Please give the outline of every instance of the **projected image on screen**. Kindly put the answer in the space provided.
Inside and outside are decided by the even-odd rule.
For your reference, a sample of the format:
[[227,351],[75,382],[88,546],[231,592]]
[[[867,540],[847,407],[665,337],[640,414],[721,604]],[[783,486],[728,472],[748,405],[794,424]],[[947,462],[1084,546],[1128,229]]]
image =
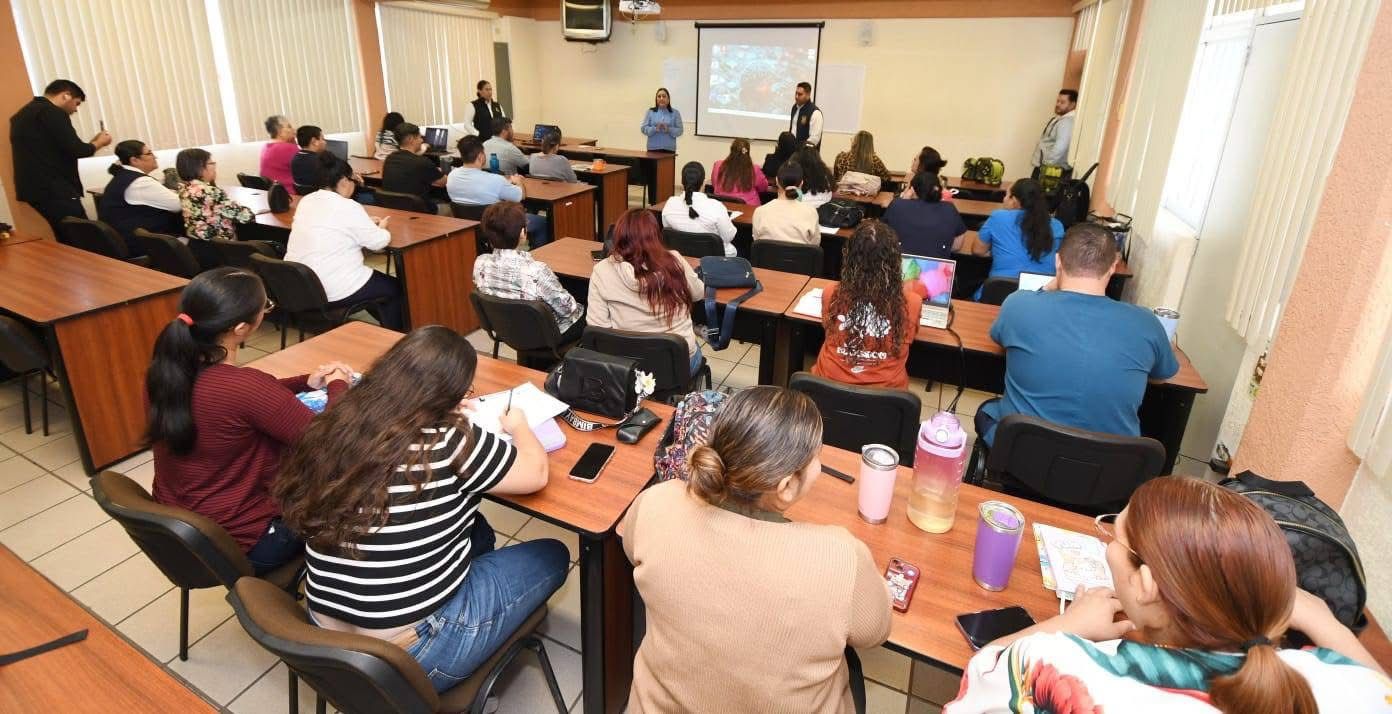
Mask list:
[[713,46],[708,69],[710,78],[709,111],[713,112],[786,121],[797,83],[815,75],[816,55],[814,50],[776,46],[744,45],[722,45]]

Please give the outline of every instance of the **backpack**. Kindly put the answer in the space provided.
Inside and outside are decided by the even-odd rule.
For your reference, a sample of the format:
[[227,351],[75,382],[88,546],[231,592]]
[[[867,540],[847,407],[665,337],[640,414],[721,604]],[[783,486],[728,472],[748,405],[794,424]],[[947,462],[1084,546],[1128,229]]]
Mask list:
[[1299,587],[1323,598],[1339,621],[1357,633],[1368,625],[1364,611],[1367,595],[1365,574],[1355,545],[1339,515],[1317,497],[1304,482],[1270,481],[1247,470],[1232,478],[1224,480],[1220,485],[1255,502],[1271,515],[1283,532],[1294,556]]
[[1066,229],[1077,223],[1082,222],[1087,219],[1090,207],[1090,189],[1086,183],[1099,164],[1095,163],[1080,179],[1066,178],[1061,181],[1058,191],[1055,209],[1055,216]]
[[863,220],[865,213],[863,208],[856,202],[843,199],[834,199],[816,208],[820,225],[836,228],[853,228]]
[[697,446],[707,443],[711,423],[728,397],[722,391],[704,390],[691,393],[684,397],[677,407],[655,451],[654,462],[658,481],[677,479],[688,480],[687,458],[690,452]]
[[[706,334],[708,345],[715,350],[726,349],[733,335],[735,319],[739,306],[763,290],[748,260],[738,257],[706,256],[701,258],[696,272],[705,285],[704,302],[706,317]],[[717,321],[717,291],[721,288],[749,288],[746,292],[727,302],[723,322]]]
[[868,174],[856,171],[847,171],[837,183],[836,192],[864,196],[875,196],[880,192],[882,185],[882,179],[878,176]]
[[994,186],[1000,186],[1005,172],[1004,165],[1001,160],[990,157],[968,158],[963,164],[962,180],[973,181]]

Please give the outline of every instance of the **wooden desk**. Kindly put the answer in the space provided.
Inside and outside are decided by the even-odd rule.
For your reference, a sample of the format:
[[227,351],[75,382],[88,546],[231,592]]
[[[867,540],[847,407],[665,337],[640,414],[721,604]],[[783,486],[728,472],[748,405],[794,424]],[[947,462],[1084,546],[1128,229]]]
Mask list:
[[635,165],[640,171],[628,173],[629,185],[645,185],[648,189],[647,204],[662,203],[673,194],[676,179],[675,168],[675,153],[565,144],[558,150],[562,155],[575,160],[589,161],[595,158],[605,158],[608,162]]
[[50,241],[36,240],[0,248],[0,309],[39,326],[56,360],[55,368],[69,403],[69,409],[84,468],[90,474],[143,449],[146,418],[144,407],[144,379],[155,338],[176,316],[179,293],[187,280]]
[[[1013,184],[1013,180],[1003,180],[999,186],[964,179],[959,176],[940,177],[948,188],[957,189],[959,195],[963,198],[999,203],[1003,201],[1010,188]],[[892,181],[901,192],[909,179],[906,171],[890,171]]]
[[[961,361],[956,354],[958,341],[946,330],[919,326],[914,344],[931,348],[939,358],[927,370],[914,370],[914,356],[910,356],[910,373],[950,384],[962,382],[963,386],[999,394],[1004,391],[1005,349],[990,338],[989,331],[999,313],[1000,307],[963,300],[953,300],[953,329],[960,338],[966,355],[967,371],[963,375]],[[1183,350],[1176,346],[1174,352],[1181,368],[1174,376],[1162,382],[1149,384],[1139,412],[1142,434],[1156,439],[1165,446],[1167,457],[1163,473],[1171,473],[1179,454],[1179,448],[1196,395],[1207,391],[1208,387]],[[800,325],[821,325],[820,319],[794,312],[796,300],[785,313],[788,323],[778,341],[790,341],[787,350],[796,367],[804,351],[805,329],[792,329]],[[837,285],[835,281],[814,277],[802,292]]]
[[[576,171],[577,177],[596,188],[596,196],[595,200],[599,207],[598,237],[602,240],[608,229],[612,225],[628,210],[628,183],[629,167],[621,164],[609,164],[601,169],[594,169],[592,162],[586,161],[581,162],[571,161],[572,168]],[[563,234],[553,233],[553,236]]]
[[[959,255],[971,255],[980,244],[978,231],[972,231],[970,230],[966,232],[962,247]],[[1134,276],[1127,262],[1123,258],[1119,263],[1117,271],[1114,274],[1114,278],[1128,279]],[[989,252],[988,255],[983,257],[989,257]]]
[[[468,296],[473,290],[472,269],[477,253],[475,235],[476,221],[372,206],[363,206],[371,217],[391,217],[387,228],[392,237],[386,250],[398,266],[397,272],[406,298],[404,307],[406,325],[443,324],[465,335],[480,326]],[[283,213],[270,213],[266,207],[266,192],[237,186],[225,189],[230,197],[257,212],[255,220],[257,225],[279,234],[280,241],[288,240],[299,198],[295,196],[290,210]]]
[[[534,140],[535,124],[530,125],[514,121],[514,138],[513,143],[521,147],[533,148],[535,150],[540,150],[540,143]],[[562,133],[561,143],[569,145],[596,145],[598,140],[594,138],[564,135]],[[532,126],[533,131],[522,133],[516,129]]]
[[215,708],[150,659],[4,547],[0,548],[0,639],[0,652],[19,651],[59,638],[85,628],[89,631],[86,639],[6,666],[0,672],[0,712],[64,712],[89,711],[136,712],[214,712]]
[[545,209],[549,219],[549,230],[553,238],[566,236],[584,238],[592,241],[596,240],[595,196],[596,186],[585,183],[576,183],[527,177],[523,179],[524,205]]
[[8,237],[0,238],[0,247],[10,246],[44,239],[40,236],[31,234],[26,234],[10,233]]
[[[631,567],[613,530],[624,511],[653,475],[652,453],[666,425],[658,425],[637,445],[617,444],[614,429],[580,432],[562,425],[568,444],[549,456],[550,479],[545,489],[530,495],[486,497],[580,535],[582,635],[585,706],[586,712],[617,712],[623,707],[632,675],[633,648]],[[341,360],[364,372],[403,335],[364,323],[352,322],[250,364],[279,378],[302,374],[329,360]],[[527,380],[542,388],[546,374],[481,355],[473,387],[480,395],[505,390]],[[616,445],[616,452],[599,479],[590,485],[566,477],[569,471],[592,442]],[[649,401],[645,405],[665,421],[670,420],[673,408]]]

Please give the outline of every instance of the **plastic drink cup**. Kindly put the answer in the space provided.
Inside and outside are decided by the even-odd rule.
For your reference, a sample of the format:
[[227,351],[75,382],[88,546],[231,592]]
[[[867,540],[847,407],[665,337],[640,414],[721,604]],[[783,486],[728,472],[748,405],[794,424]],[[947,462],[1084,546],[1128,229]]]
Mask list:
[[898,454],[890,447],[879,444],[867,444],[862,449],[862,461],[859,473],[858,511],[861,518],[869,524],[882,524],[887,520],[893,497],[899,459]]
[[955,520],[957,498],[963,478],[967,456],[966,435],[955,415],[940,411],[932,419],[921,424],[916,445],[913,485],[907,508],[908,519],[918,528],[931,533],[945,533],[951,529]]
[[1013,506],[1000,501],[985,501],[979,507],[979,517],[973,557],[973,578],[979,586],[990,591],[1001,591],[1008,585],[1022,537],[1025,521],[1020,511]]
[[1181,313],[1173,309],[1161,307],[1153,308],[1153,313],[1160,322],[1166,334],[1168,341],[1173,343],[1175,338],[1177,323]]

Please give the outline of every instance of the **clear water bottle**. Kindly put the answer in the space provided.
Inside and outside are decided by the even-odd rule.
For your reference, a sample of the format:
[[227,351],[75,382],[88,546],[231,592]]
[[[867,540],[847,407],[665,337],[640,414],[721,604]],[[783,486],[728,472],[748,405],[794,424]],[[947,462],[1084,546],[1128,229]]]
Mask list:
[[500,173],[500,163],[496,153],[490,153],[489,166],[491,172]]
[[964,475],[968,452],[966,435],[956,416],[949,412],[940,411],[932,419],[921,424],[917,440],[914,464],[914,480],[907,511],[908,517],[915,526],[929,533],[943,533],[949,531],[954,523],[958,494]]

